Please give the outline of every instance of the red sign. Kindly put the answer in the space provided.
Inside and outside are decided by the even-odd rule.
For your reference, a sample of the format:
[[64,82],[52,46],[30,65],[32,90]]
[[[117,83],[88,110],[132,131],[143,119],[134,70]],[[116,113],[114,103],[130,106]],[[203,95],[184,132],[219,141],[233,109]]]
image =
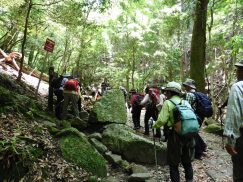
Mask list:
[[53,52],[55,44],[55,42],[51,40],[48,38],[47,38],[44,46],[44,50],[45,50],[49,52]]

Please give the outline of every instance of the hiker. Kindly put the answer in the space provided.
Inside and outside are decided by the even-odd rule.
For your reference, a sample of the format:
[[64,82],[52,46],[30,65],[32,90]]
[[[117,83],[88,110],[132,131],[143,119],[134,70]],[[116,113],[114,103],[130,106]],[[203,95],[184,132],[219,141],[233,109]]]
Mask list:
[[110,86],[107,79],[108,78],[104,78],[104,80],[101,84],[101,94],[104,95],[107,90],[108,90]]
[[[196,88],[195,81],[193,79],[187,78],[185,82],[182,83],[183,87],[185,88],[186,94],[184,95],[184,99],[188,101],[192,108],[195,112],[196,114],[197,108],[196,103],[197,105],[196,99],[197,99],[195,94],[196,90]],[[195,137],[196,146],[195,147],[195,158],[197,159],[201,159],[201,158],[204,154],[205,151],[206,153],[207,146],[205,142],[204,142],[202,138],[198,133]],[[201,128],[204,118],[204,117],[197,114],[199,123]]]
[[165,88],[167,100],[164,103],[161,111],[156,122],[153,126],[153,128],[158,128],[162,126],[167,126],[170,128],[170,132],[168,133],[167,148],[167,161],[169,166],[170,174],[170,178],[172,182],[180,182],[179,165],[180,161],[184,168],[185,172],[185,176],[186,182],[193,182],[193,170],[191,162],[194,156],[194,152],[195,142],[193,137],[189,138],[185,138],[179,135],[175,130],[175,124],[176,122],[172,113],[175,106],[170,100],[176,103],[183,102],[187,107],[191,107],[188,102],[180,98],[181,92],[181,85],[176,82],[169,82]]
[[160,100],[159,104],[156,105],[157,108],[159,112],[161,111],[163,104],[166,99],[166,97],[164,93],[165,89],[164,91],[165,87],[161,87],[160,90]]
[[134,89],[132,89],[128,92],[131,94],[131,98],[130,103],[132,109],[131,111],[132,115],[132,119],[134,126],[134,128],[132,129],[136,130],[140,129],[141,125],[140,127],[140,117],[142,108],[140,104],[140,103],[143,99],[144,95],[142,94],[136,93],[138,92]]
[[243,180],[243,59],[242,59],[237,63],[235,64],[237,71],[236,69],[237,82],[233,84],[230,91],[227,105],[227,109],[225,122],[224,129],[224,134],[227,138],[225,148],[232,158],[233,168],[233,178],[234,182],[242,182]]
[[[158,117],[159,112],[157,107],[155,106],[158,105],[160,102],[159,89],[155,86],[150,86],[145,89],[145,95],[143,99],[140,104],[141,106],[145,106],[146,110],[144,120],[144,124],[145,130],[143,134],[145,135],[149,135],[149,119],[152,117],[154,121],[156,121]],[[161,138],[161,132],[159,127],[156,131],[155,137]]]
[[4,61],[7,63],[11,63],[16,69],[18,72],[20,69],[17,63],[16,63],[15,59],[21,59],[22,55],[21,53],[15,52],[11,52],[10,54],[6,54],[2,49],[0,49],[0,53],[3,57],[4,58],[0,59],[0,63]]
[[80,94],[80,90],[79,83],[77,79],[69,79],[64,85],[64,89],[63,91],[64,95],[64,99],[62,113],[62,119],[66,119],[67,118],[68,108],[69,103],[71,102],[71,105],[74,112],[74,116],[77,118],[79,118],[78,100],[79,100]]
[[65,76],[61,75],[58,77],[53,79],[51,83],[51,86],[54,90],[54,94],[56,95],[57,99],[55,106],[55,116],[59,119],[61,119],[62,107],[62,103],[64,99],[63,92],[63,88],[66,81],[68,81],[68,78]]
[[126,89],[124,88],[126,87],[120,86],[119,85],[119,90],[121,90],[124,96],[125,102],[127,101],[127,96],[128,94]]

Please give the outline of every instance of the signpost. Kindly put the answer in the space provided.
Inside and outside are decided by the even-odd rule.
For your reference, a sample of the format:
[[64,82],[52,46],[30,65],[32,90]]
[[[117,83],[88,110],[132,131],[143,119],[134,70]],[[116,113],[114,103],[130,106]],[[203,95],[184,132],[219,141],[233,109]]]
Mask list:
[[46,52],[51,52],[52,53],[54,49],[55,43],[55,42],[48,38],[47,38],[44,46],[44,50],[48,51]]
[[44,50],[46,50],[46,54],[44,60],[43,68],[42,68],[39,80],[36,91],[35,95],[37,98],[38,94],[38,91],[40,84],[43,74],[45,67],[49,54],[48,54],[49,52],[52,53],[54,49],[55,45],[55,42],[52,40],[48,38],[47,38],[45,43],[44,46]]

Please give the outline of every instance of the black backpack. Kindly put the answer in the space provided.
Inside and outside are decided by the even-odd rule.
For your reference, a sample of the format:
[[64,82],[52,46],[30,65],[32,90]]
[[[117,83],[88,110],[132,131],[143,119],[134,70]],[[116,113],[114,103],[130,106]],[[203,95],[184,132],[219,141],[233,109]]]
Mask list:
[[211,117],[213,114],[213,110],[211,101],[206,94],[199,92],[194,92],[193,94],[195,95],[196,99],[196,108],[195,113],[200,117]]
[[55,89],[59,89],[62,85],[63,76],[59,76],[58,78],[53,79],[51,83],[51,87]]
[[140,104],[144,97],[144,95],[140,94],[136,94],[136,99],[134,103],[134,106],[137,106],[135,107],[140,106]]

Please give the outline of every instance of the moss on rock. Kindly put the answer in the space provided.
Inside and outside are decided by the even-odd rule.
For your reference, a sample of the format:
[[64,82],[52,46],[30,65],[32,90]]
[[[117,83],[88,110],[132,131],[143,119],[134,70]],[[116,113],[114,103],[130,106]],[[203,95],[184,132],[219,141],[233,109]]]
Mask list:
[[221,135],[223,131],[222,127],[218,124],[214,123],[209,125],[205,128],[205,132],[217,134],[220,134]]
[[127,117],[125,105],[124,96],[120,90],[115,90],[115,89],[106,93],[100,100],[96,102],[91,112],[90,119],[91,122],[108,123],[126,123],[127,119]]
[[77,135],[76,131],[75,134],[72,134],[67,136],[63,136],[60,141],[60,146],[63,157],[67,160],[72,162],[76,164],[95,175],[99,176],[104,177],[107,175],[107,168],[105,159],[98,153],[95,149],[82,134],[78,135]]

